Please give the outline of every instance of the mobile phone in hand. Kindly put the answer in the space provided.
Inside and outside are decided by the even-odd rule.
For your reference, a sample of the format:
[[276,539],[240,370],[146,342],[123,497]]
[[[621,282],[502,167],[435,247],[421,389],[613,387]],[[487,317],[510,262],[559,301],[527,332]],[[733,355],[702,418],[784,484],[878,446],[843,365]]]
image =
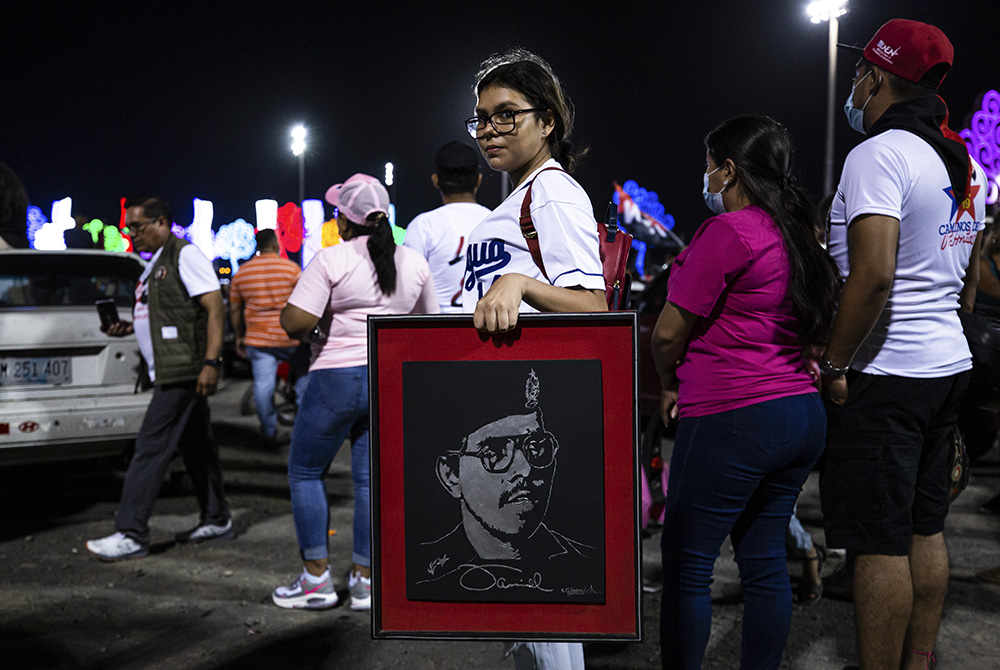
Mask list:
[[109,328],[120,320],[114,299],[103,299],[95,302],[96,307],[101,321],[101,329],[106,333]]

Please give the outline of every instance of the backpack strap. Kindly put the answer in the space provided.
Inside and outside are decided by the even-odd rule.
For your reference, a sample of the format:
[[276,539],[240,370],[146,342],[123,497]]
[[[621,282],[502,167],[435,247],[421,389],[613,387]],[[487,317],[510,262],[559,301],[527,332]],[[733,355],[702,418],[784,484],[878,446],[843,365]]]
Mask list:
[[522,203],[519,221],[521,232],[525,240],[530,254],[535,264],[548,282],[549,279],[544,266],[537,238],[537,232],[533,224],[530,212],[530,207],[532,199],[531,191],[534,180],[544,171],[553,170],[564,172],[561,168],[553,167],[549,167],[539,171],[528,185]]

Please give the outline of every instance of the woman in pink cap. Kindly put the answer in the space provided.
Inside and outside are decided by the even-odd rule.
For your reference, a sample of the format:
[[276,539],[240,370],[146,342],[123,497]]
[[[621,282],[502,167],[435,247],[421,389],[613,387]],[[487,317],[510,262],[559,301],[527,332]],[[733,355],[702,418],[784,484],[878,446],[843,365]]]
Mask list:
[[342,184],[336,184],[327,191],[326,200],[336,208],[337,224],[342,242],[319,252],[304,270],[281,315],[281,324],[291,338],[312,338],[312,357],[308,390],[297,415],[291,442],[288,467],[293,515],[304,571],[287,586],[277,587],[271,598],[280,607],[318,609],[333,607],[338,601],[328,567],[328,505],[323,477],[343,441],[350,436],[352,447],[352,477],[354,484],[353,563],[349,583],[352,610],[370,610],[369,424],[366,321],[368,314],[402,314],[439,312],[427,261],[417,252],[395,244],[388,218],[389,195],[376,177],[356,173]]

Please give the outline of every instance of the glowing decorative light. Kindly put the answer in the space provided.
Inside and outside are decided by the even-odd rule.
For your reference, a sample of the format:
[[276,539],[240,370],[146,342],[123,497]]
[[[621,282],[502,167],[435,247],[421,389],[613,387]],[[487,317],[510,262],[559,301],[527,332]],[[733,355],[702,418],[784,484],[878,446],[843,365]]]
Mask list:
[[394,170],[394,166],[392,162],[387,162],[385,165],[385,171],[384,180],[386,186],[393,186]]
[[847,12],[847,0],[815,0],[806,7],[806,12],[810,17],[810,21],[817,24],[841,16]]
[[229,224],[222,225],[214,238],[214,253],[209,257],[220,258],[229,261],[234,275],[238,270],[240,260],[248,258],[252,256],[256,248],[254,227],[241,218]]
[[[337,219],[335,218],[325,222],[322,227],[322,247],[325,248],[341,243],[341,239],[339,233],[339,229],[337,225]],[[303,263],[304,267],[307,263]]]
[[984,94],[981,109],[973,114],[970,128],[960,131],[960,135],[965,139],[969,152],[983,168],[989,181],[986,200],[987,204],[995,204],[1000,198],[1000,93],[995,89]]
[[635,269],[642,277],[646,277],[644,266],[647,249],[647,244],[644,242],[639,240],[633,239],[632,243],[632,247],[636,252],[635,260],[634,261]]
[[293,203],[289,202],[278,209],[277,216],[277,231],[282,257],[288,258],[288,253],[295,253],[300,251],[303,237],[302,214],[301,209]]
[[212,202],[198,198],[193,198],[193,205],[194,213],[191,225],[187,229],[187,238],[194,244],[209,258],[214,258],[214,233],[212,229],[212,224],[214,217],[214,207]]
[[266,229],[275,230],[277,227],[277,213],[278,205],[276,200],[270,199],[263,199],[255,201],[256,222],[258,231]]
[[619,206],[619,211],[623,225],[627,225],[634,234],[642,234],[655,244],[661,238],[669,238],[668,231],[674,227],[674,218],[669,214],[665,213],[665,208],[659,201],[656,193],[641,187],[633,180],[627,180],[622,187],[614,183],[615,191],[612,197],[612,201]]
[[301,125],[297,125],[292,129],[291,134],[293,141],[291,145],[291,150],[295,156],[300,156],[306,149],[305,139],[307,130]]
[[39,206],[32,205],[27,208],[26,225],[26,231],[30,246],[34,249],[34,241],[38,230],[48,222],[48,220]]
[[[102,230],[104,242],[104,249],[108,251],[125,252],[129,249],[131,240],[122,235],[121,231],[117,226],[111,225],[105,225]],[[98,219],[96,223],[101,223]]]
[[302,204],[302,211],[304,223],[304,237],[301,262],[302,266],[306,266],[312,258],[322,247],[322,228],[325,218],[323,201],[316,199],[307,199]]
[[69,196],[60,200],[54,201],[52,205],[52,221],[42,225],[35,233],[33,248],[41,250],[65,250],[66,246],[63,235],[65,230],[75,228],[75,222],[72,216],[72,200]]

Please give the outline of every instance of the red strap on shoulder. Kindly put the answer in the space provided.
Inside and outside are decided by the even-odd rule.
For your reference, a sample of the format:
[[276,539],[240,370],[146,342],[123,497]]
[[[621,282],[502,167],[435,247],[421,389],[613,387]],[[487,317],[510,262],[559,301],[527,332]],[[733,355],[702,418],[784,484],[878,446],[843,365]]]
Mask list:
[[544,171],[553,170],[564,172],[561,168],[553,167],[549,167],[539,171],[528,185],[522,203],[519,221],[520,228],[534,262],[546,279],[549,279],[545,270],[537,238],[537,232],[533,224],[530,212],[530,207],[532,199],[531,191],[534,180]]

